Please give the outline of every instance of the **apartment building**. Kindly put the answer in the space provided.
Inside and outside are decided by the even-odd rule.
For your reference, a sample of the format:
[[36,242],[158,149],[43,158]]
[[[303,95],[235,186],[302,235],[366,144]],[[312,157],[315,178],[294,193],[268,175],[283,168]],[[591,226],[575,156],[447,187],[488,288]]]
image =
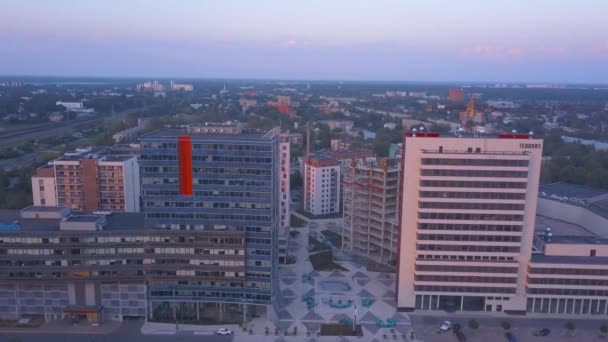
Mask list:
[[318,155],[312,155],[305,159],[304,164],[304,196],[303,205],[304,211],[313,215],[326,215],[340,213],[340,165],[339,161],[333,158],[320,154]]
[[532,251],[542,150],[542,140],[526,135],[511,134],[480,138],[441,137],[435,133],[404,133],[402,186],[400,206],[400,245],[398,261],[397,302],[399,310],[445,310],[526,312],[527,300],[526,284]]
[[379,158],[375,160],[353,160],[343,175],[343,212],[342,247],[344,251],[365,257],[382,264],[395,265],[399,249],[397,215],[399,191],[400,159]]
[[178,129],[163,129],[140,136],[141,147],[142,210],[146,227],[174,230],[195,231],[210,237],[220,235],[225,239],[237,239],[243,242],[244,255],[231,251],[221,253],[222,264],[238,266],[238,272],[232,272],[221,282],[211,278],[200,277],[194,269],[184,273],[190,279],[149,285],[153,299],[166,303],[177,301],[189,305],[199,300],[198,294],[207,291],[214,295],[204,298],[212,302],[227,302],[229,298],[252,307],[247,310],[265,310],[268,305],[276,304],[276,266],[278,262],[278,250],[280,178],[281,174],[279,129],[264,132],[219,124],[208,124],[190,127],[186,130]]
[[37,169],[35,174],[31,177],[33,199],[34,205],[41,206],[58,206],[56,187],[56,180],[54,174],[54,167],[47,165]]
[[281,133],[280,136],[279,150],[280,156],[280,173],[279,188],[280,188],[279,201],[279,262],[285,262],[288,252],[289,232],[291,221],[291,211],[290,172],[290,148],[289,133]]
[[105,149],[88,147],[76,150],[72,153],[67,153],[51,162],[51,166],[40,167],[32,178],[32,191],[35,206],[64,206],[81,211],[87,211],[102,210],[136,212],[140,210],[140,190],[139,167],[137,156],[131,155],[117,155],[107,154]]

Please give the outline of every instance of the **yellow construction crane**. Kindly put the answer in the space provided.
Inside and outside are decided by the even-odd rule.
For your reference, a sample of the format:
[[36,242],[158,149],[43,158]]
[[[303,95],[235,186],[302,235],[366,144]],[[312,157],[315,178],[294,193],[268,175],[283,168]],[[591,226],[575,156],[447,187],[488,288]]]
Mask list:
[[473,118],[475,115],[475,97],[476,96],[472,95],[468,104],[465,112],[466,114],[466,118]]
[[468,104],[465,111],[464,112],[460,112],[460,122],[464,122],[468,120],[472,120],[475,116],[476,113],[475,108],[475,97],[476,96],[472,95]]

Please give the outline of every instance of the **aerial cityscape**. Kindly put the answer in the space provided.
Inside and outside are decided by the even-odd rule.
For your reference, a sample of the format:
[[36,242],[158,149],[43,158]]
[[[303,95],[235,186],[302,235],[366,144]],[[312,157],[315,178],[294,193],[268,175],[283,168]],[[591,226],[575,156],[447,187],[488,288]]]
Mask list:
[[263,2],[100,2],[9,0],[0,9],[9,15],[0,24],[0,136],[0,342],[71,341],[351,341],[466,342],[603,341],[608,338],[608,28],[603,1],[583,0],[577,5],[540,0],[530,4],[520,0],[501,5],[474,0],[419,3],[355,1]]

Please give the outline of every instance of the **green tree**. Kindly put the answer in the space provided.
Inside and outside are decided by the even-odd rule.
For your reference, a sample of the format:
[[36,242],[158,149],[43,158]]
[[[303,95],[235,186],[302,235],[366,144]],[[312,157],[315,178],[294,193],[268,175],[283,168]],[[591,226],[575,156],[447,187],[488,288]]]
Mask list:
[[509,330],[511,327],[511,322],[509,321],[502,321],[501,323],[501,327],[505,330]]
[[599,329],[602,334],[604,334],[608,333],[608,325],[604,323],[604,324],[601,325]]
[[295,189],[299,188],[303,186],[303,178],[299,171],[294,172],[296,173],[291,173],[290,178],[290,187],[291,189]]
[[570,321],[568,321],[564,323],[564,326],[567,330],[572,331],[575,329],[575,325],[574,322]]
[[468,321],[468,326],[472,329],[477,330],[479,328],[479,324],[477,320],[472,319]]

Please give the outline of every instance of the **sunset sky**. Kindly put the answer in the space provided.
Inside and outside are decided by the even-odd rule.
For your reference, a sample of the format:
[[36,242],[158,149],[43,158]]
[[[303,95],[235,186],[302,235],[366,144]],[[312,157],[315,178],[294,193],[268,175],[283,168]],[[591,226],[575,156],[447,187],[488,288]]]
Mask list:
[[60,0],[45,1],[25,0],[3,0],[0,4],[0,74],[28,75],[184,77],[439,81],[476,81],[579,82],[608,83],[608,0],[553,1],[545,0],[443,0],[389,0],[359,1],[353,0],[257,1],[196,1],[114,0],[92,1]]

